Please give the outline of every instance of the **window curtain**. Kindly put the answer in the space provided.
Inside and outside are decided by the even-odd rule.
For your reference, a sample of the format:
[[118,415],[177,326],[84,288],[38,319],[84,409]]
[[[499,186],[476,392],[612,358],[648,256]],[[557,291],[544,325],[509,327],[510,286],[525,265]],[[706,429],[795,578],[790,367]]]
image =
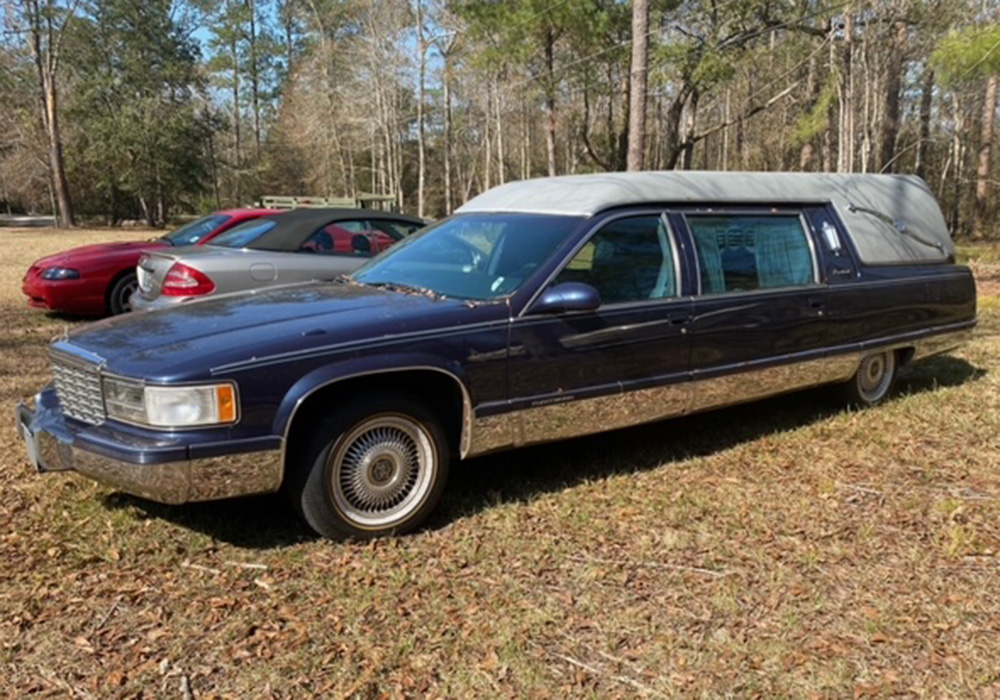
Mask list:
[[755,253],[760,288],[770,288],[809,284],[814,281],[810,251],[799,221],[795,219],[778,224],[766,225],[757,231]]
[[691,228],[697,248],[702,286],[702,293],[722,293],[726,291],[720,248],[717,237],[718,233],[715,226],[699,226],[697,222],[691,221]]

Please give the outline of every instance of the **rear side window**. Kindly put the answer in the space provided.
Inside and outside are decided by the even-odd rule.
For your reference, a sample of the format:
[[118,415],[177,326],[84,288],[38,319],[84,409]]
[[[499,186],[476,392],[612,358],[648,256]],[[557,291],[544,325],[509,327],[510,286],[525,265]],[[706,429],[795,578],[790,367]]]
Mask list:
[[326,254],[370,257],[374,253],[370,234],[366,222],[358,220],[347,220],[329,224],[312,234],[301,246],[299,250],[303,252]]
[[691,214],[686,217],[696,248],[702,294],[715,294],[809,285],[815,283],[816,277],[813,253],[800,216],[796,214]]
[[423,227],[422,225],[404,221],[371,219],[369,222],[374,230],[380,231],[398,240],[405,236],[409,235]]
[[241,224],[215,238],[210,241],[210,245],[234,248],[245,248],[276,226],[277,222],[272,219],[260,219]]

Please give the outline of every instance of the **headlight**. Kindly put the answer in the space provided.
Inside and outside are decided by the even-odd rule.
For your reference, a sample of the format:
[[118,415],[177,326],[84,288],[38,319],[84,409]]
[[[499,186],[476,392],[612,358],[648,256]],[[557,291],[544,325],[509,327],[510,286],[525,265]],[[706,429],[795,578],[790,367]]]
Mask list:
[[104,377],[103,382],[105,405],[109,416],[127,422],[159,427],[173,428],[216,425],[235,423],[238,415],[235,385],[228,383],[188,386],[165,386],[145,385],[132,380]]
[[48,280],[58,280],[79,279],[80,275],[79,271],[74,269],[68,268],[55,267],[45,269],[41,274],[41,278]]

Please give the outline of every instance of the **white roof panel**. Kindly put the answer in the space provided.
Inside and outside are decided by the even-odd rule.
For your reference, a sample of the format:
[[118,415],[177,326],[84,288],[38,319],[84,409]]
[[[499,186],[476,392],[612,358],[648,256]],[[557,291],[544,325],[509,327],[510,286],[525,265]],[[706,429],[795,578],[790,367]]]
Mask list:
[[459,209],[458,213],[513,212],[580,216],[589,217],[611,208],[649,203],[666,204],[732,204],[833,203],[850,232],[863,262],[873,264],[946,260],[955,251],[943,215],[929,187],[919,177],[898,175],[664,171],[660,172],[612,173],[544,178],[512,182],[492,189],[472,199]]

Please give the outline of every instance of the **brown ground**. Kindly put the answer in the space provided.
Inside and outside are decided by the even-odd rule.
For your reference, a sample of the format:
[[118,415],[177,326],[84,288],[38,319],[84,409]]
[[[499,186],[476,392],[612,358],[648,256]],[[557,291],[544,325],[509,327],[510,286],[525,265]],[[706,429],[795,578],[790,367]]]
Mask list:
[[275,496],[172,508],[145,503],[71,476],[33,474],[13,427],[13,407],[47,382],[46,342],[67,322],[27,308],[18,288],[21,274],[35,257],[80,243],[147,234],[3,232],[0,242],[0,414],[0,512],[0,687],[3,695],[106,697],[435,696],[441,697],[922,696],[996,696],[1000,691],[1000,304],[996,273],[977,265],[983,279],[980,329],[969,347],[906,372],[895,400],[870,412],[848,412],[819,391],[656,425],[471,461],[456,472],[440,513],[423,533],[369,544],[317,541]]

